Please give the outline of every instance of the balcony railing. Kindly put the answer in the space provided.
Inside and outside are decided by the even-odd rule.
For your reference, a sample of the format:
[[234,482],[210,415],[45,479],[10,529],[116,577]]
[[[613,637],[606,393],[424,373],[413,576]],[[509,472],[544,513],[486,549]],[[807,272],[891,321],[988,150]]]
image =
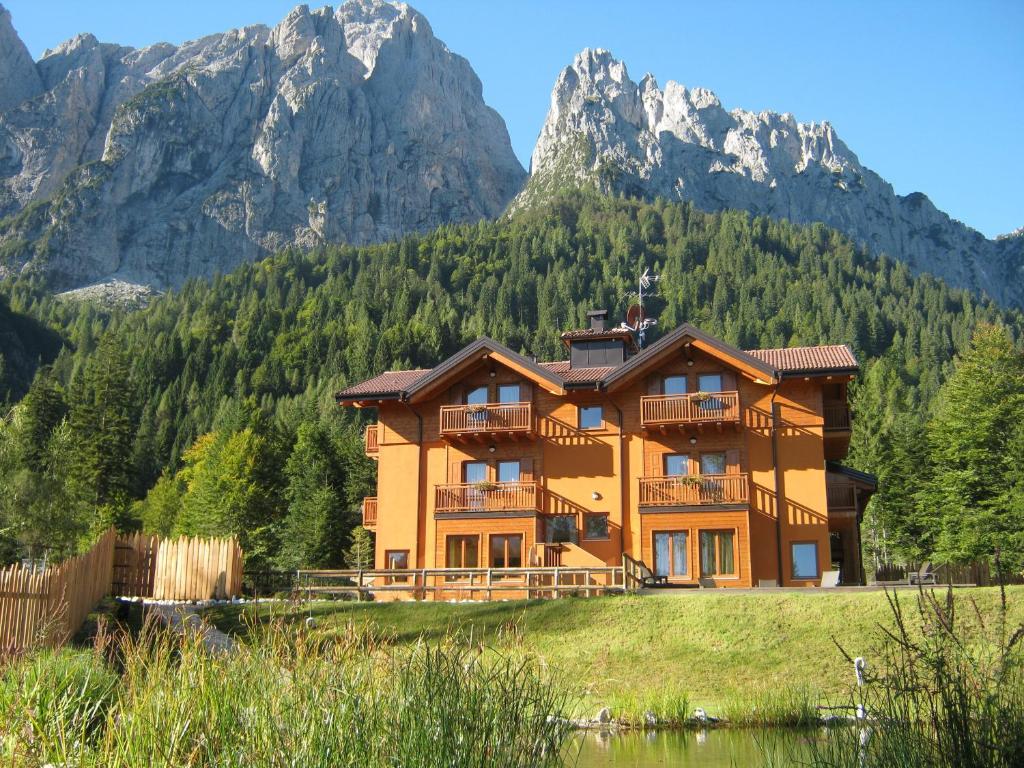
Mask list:
[[703,505],[748,503],[748,477],[746,473],[722,475],[691,475],[652,477],[640,478],[640,506],[648,506]]
[[535,481],[523,482],[452,484],[436,486],[435,509],[436,513],[522,511],[538,511],[538,486]]
[[641,416],[643,426],[653,426],[723,422],[739,422],[740,418],[739,397],[736,391],[723,392],[646,396],[641,397]]
[[825,430],[832,431],[847,431],[851,429],[851,420],[849,407],[846,402],[826,402],[823,407],[824,423]]
[[856,509],[856,496],[855,487],[851,484],[828,484],[826,488],[827,496],[827,504],[830,509]]
[[379,428],[377,424],[372,424],[367,426],[364,437],[365,451],[366,455],[376,455],[379,451]]
[[375,527],[377,522],[378,503],[376,497],[365,497],[363,501],[362,515],[363,519],[363,526],[367,528]]
[[442,435],[454,435],[480,433],[531,433],[533,429],[533,411],[531,402],[519,402],[517,403],[494,403],[476,405],[442,406],[440,413],[440,431]]

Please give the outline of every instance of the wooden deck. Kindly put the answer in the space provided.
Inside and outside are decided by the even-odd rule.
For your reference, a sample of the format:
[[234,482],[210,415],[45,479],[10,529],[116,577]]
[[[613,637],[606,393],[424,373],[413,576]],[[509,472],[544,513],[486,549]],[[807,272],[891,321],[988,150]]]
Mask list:
[[697,393],[678,395],[653,395],[641,397],[641,424],[646,429],[656,428],[665,431],[666,427],[696,426],[701,427],[708,424],[720,426],[731,423],[738,428],[740,424],[740,414],[739,395],[737,391],[726,391],[709,393]]
[[537,482],[532,481],[496,483],[498,482],[448,484],[435,486],[435,514],[467,512],[534,512],[539,510],[539,491]]
[[531,439],[535,434],[533,405],[530,401],[517,403],[492,403],[477,405],[441,406],[440,411],[440,433],[443,438],[463,442],[486,437],[492,439]]
[[719,475],[688,475],[649,477],[640,477],[640,491],[639,506],[678,506],[728,504],[748,504],[749,486],[747,473]]

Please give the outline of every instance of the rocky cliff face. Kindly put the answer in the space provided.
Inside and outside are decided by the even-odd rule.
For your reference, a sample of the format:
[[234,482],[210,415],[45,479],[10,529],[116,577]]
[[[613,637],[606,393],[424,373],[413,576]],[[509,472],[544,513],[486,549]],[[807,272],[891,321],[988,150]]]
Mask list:
[[992,241],[938,210],[923,193],[900,196],[879,176],[863,166],[828,123],[799,123],[789,114],[726,111],[712,92],[669,82],[663,90],[649,74],[637,84],[629,78],[626,67],[606,51],[587,49],[561,72],[552,94],[550,110],[532,157],[530,180],[512,208],[527,206],[559,187],[592,183],[606,191],[690,201],[703,210],[739,209],[800,223],[823,222],[843,231],[872,250],[907,261],[915,271],[932,273],[955,285],[983,291],[1006,305],[1024,306],[1024,237],[1007,237]]
[[71,288],[100,281],[118,280],[161,287],[177,285],[189,276],[221,272],[289,245],[308,247],[327,242],[369,243],[449,223],[499,215],[520,188],[526,174],[514,156],[503,119],[483,103],[481,84],[469,65],[434,36],[425,18],[407,5],[376,0],[351,0],[337,9],[298,7],[273,29],[255,25],[176,46],[163,43],[139,50],[100,43],[90,35],[80,35],[33,62],[11,26],[9,13],[0,13],[0,215],[0,274],[33,268],[48,273],[57,287]]

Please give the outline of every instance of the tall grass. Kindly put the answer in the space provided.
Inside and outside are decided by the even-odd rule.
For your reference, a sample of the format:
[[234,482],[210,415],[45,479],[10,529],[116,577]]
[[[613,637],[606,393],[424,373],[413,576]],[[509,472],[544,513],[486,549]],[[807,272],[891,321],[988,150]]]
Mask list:
[[1009,768],[1024,765],[1024,626],[1009,626],[1004,593],[1001,608],[994,619],[986,620],[972,600],[957,601],[950,589],[942,597],[930,590],[919,590],[913,609],[908,612],[894,595],[889,596],[893,625],[883,628],[883,639],[869,659],[864,683],[851,698],[851,706],[862,705],[867,716],[860,727],[832,729],[825,737],[812,743],[810,764],[819,768],[869,766],[876,768],[983,768]]
[[[327,635],[275,626],[263,629],[231,655],[210,655],[194,635],[181,639],[146,624],[139,637],[121,636],[97,654],[52,654],[16,663],[5,672],[0,688],[0,765],[71,764],[81,766],[276,766],[408,768],[560,765],[560,748],[569,734],[561,720],[569,705],[559,687],[544,678],[537,664],[526,655],[482,653],[482,649],[450,642],[399,649],[378,642],[365,632]],[[68,681],[62,690],[81,693],[39,703],[42,679]]]

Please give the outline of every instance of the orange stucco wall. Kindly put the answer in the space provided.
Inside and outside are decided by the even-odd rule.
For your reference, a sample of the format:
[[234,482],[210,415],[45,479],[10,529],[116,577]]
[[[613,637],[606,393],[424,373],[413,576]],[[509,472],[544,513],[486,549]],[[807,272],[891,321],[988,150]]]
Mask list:
[[[613,395],[592,391],[556,395],[493,360],[480,360],[432,399],[412,406],[384,400],[378,407],[379,450],[376,566],[385,567],[385,550],[408,549],[410,567],[445,567],[445,536],[456,530],[481,536],[481,552],[486,555],[489,534],[522,529],[525,551],[542,539],[546,514],[575,514],[580,537],[572,557],[618,566],[623,551],[652,565],[652,532],[656,530],[690,530],[692,572],[697,572],[697,533],[704,528],[735,529],[740,570],[735,578],[714,580],[717,586],[752,586],[765,579],[781,579],[783,584],[816,584],[818,579],[793,580],[790,543],[814,542],[818,547],[819,574],[830,567],[829,535],[822,411],[824,386],[835,386],[824,378],[785,380],[776,387],[757,383],[708,354],[692,349],[689,364],[681,351]],[[641,512],[638,506],[640,477],[653,473],[661,453],[684,453],[698,461],[703,452],[726,452],[739,463],[730,469],[749,474],[749,503],[745,509]],[[540,488],[540,514],[521,517],[435,515],[435,485],[462,481],[456,475],[463,460],[495,462],[503,459],[524,459]],[[641,396],[654,392],[664,374],[687,374],[690,391],[696,391],[698,374],[722,372],[740,395],[741,425],[646,432],[641,427]],[[532,438],[454,441],[440,437],[440,407],[461,402],[465,391],[475,386],[490,386],[492,395],[498,384],[522,382],[524,399],[533,402],[537,428]],[[583,515],[590,513],[608,514],[609,537],[592,542],[583,537]],[[577,429],[577,405],[601,404],[604,418],[601,429]],[[773,464],[772,397],[779,420],[777,436],[778,468]]]

